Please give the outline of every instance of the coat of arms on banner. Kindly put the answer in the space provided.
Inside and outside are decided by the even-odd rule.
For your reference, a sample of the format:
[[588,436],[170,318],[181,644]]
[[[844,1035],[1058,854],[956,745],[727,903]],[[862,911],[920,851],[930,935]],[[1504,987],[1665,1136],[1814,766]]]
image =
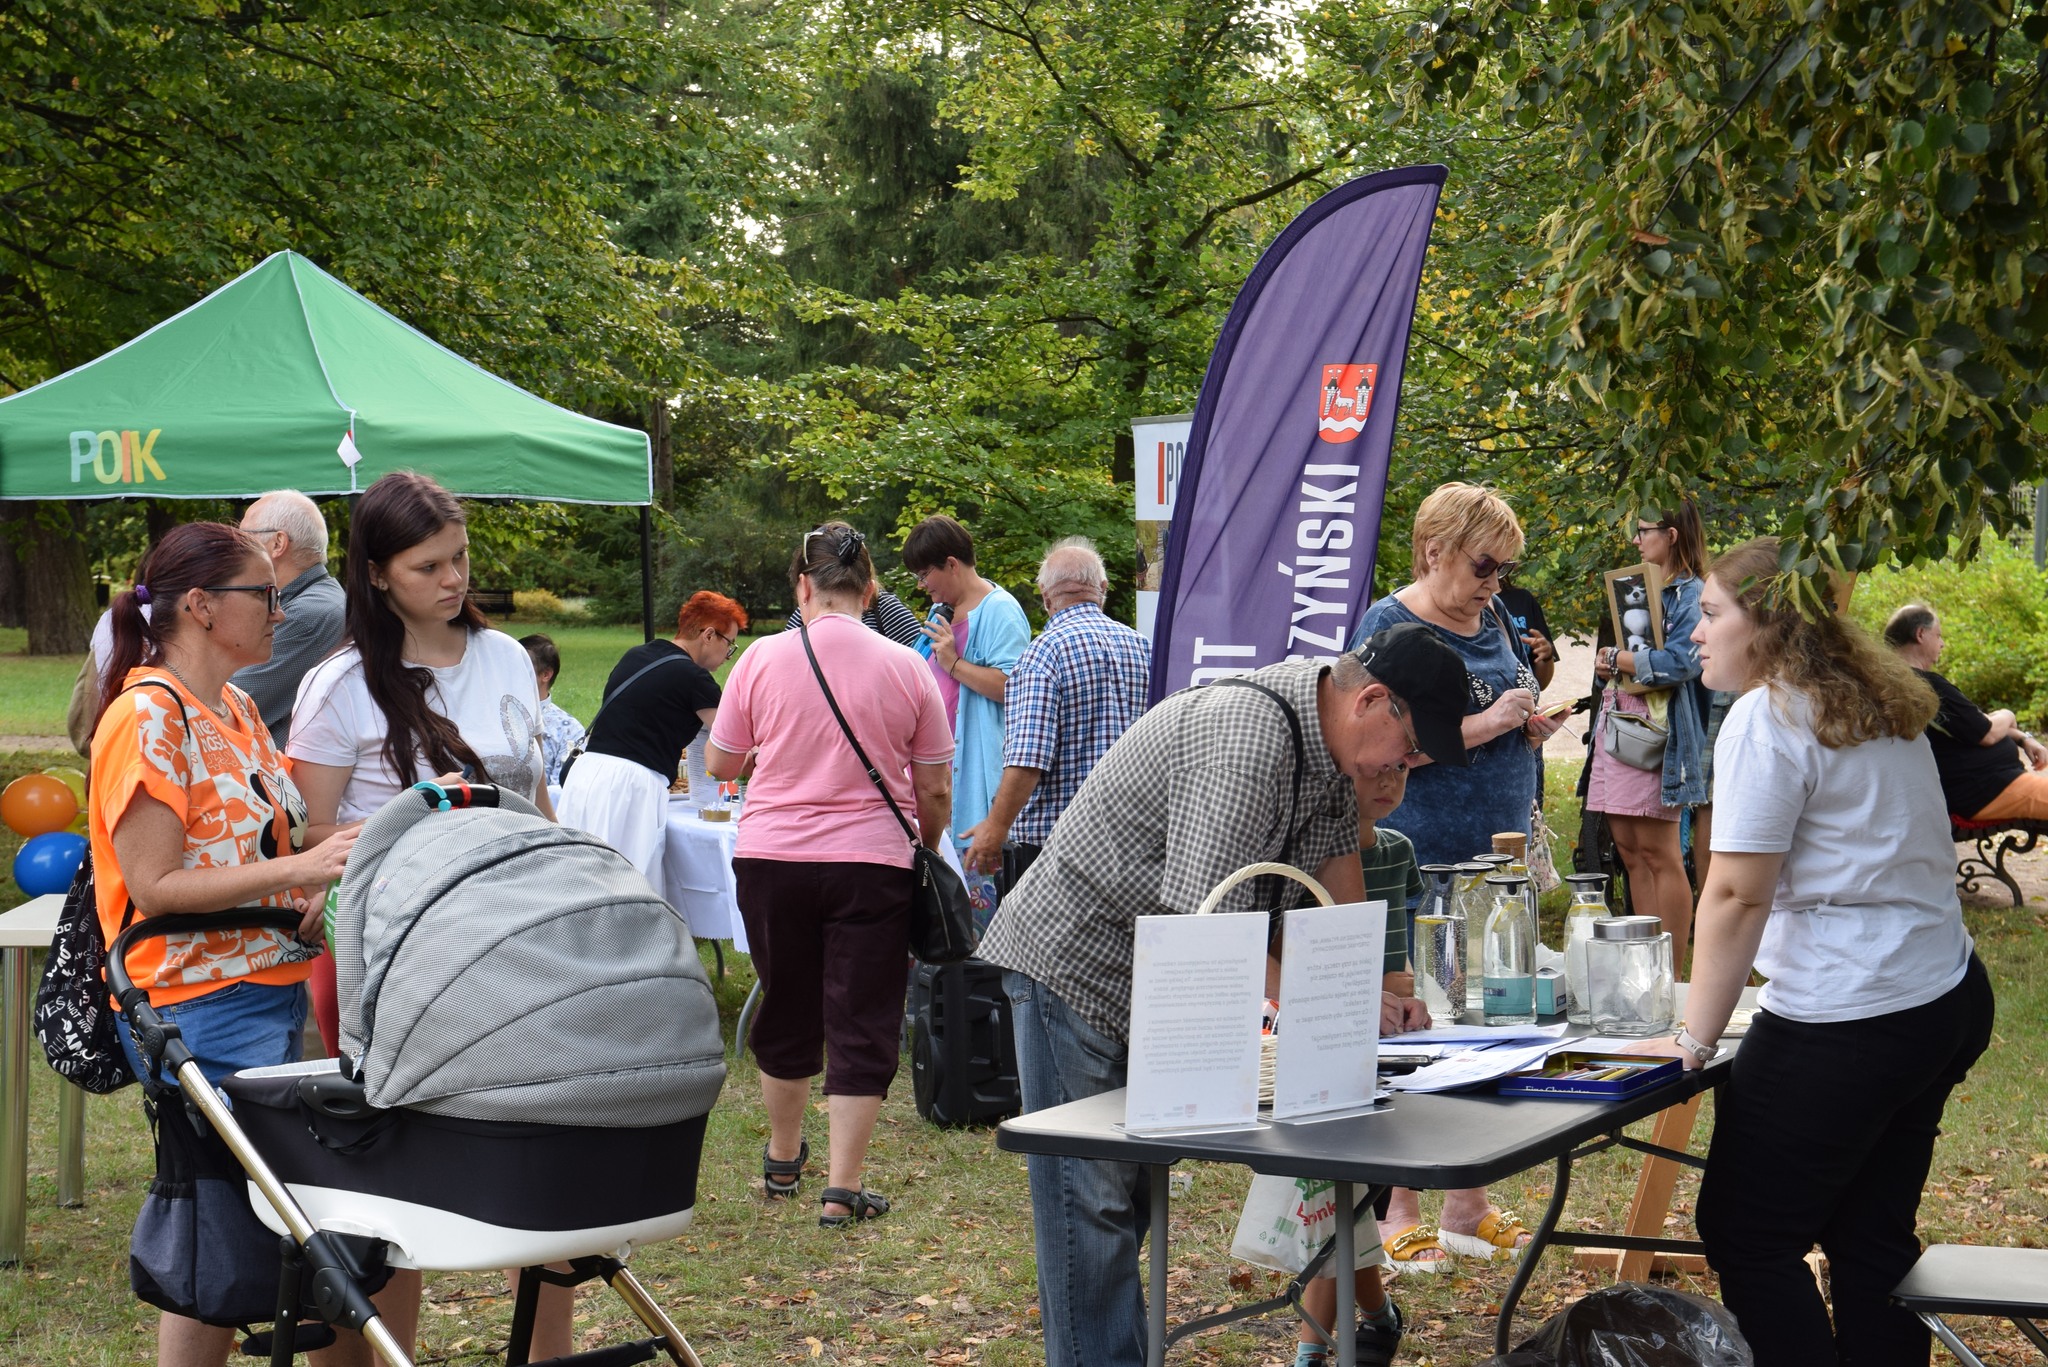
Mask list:
[[1366,424],[1379,367],[1375,364],[1327,364],[1322,367],[1322,380],[1319,399],[1318,435],[1324,442],[1343,443],[1354,440]]

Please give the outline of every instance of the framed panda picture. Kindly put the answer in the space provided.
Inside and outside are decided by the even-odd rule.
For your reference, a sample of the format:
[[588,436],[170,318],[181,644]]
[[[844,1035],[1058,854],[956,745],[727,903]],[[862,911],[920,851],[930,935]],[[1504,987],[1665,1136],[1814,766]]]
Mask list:
[[[1656,566],[1643,563],[1607,572],[1603,577],[1614,638],[1620,650],[1631,653],[1664,647],[1664,627],[1661,608],[1662,571]],[[1617,684],[1623,691],[1639,694],[1650,691],[1649,687],[1627,679]]]

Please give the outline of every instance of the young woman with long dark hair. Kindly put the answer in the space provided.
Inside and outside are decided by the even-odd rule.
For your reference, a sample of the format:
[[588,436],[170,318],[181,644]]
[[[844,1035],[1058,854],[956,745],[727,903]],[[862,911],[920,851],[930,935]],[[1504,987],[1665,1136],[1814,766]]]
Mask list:
[[[540,698],[530,658],[514,638],[493,629],[470,600],[467,520],[460,502],[425,475],[396,471],[377,480],[359,501],[351,519],[344,574],[348,598],[344,646],[307,673],[300,686],[288,748],[317,841],[342,823],[362,820],[418,780],[457,773],[529,796],[551,819],[540,744]],[[378,1298],[402,1343],[416,1324],[418,1273],[401,1273]],[[312,978],[315,1016],[330,1052],[339,1044],[332,957],[324,955]],[[545,1288],[545,1346],[536,1338],[537,1358],[568,1352],[568,1295],[556,1288]]]

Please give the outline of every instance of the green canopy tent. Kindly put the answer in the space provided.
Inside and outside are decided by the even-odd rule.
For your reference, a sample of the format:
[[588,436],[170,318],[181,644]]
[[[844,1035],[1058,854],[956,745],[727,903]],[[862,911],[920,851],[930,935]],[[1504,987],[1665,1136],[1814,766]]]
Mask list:
[[92,362],[0,401],[0,499],[161,498],[245,498],[287,487],[318,497],[357,493],[389,470],[420,470],[459,496],[640,506],[644,609],[652,633],[647,508],[651,501],[651,444],[645,433],[575,413],[530,394],[448,350],[291,251],[276,254],[185,310]]

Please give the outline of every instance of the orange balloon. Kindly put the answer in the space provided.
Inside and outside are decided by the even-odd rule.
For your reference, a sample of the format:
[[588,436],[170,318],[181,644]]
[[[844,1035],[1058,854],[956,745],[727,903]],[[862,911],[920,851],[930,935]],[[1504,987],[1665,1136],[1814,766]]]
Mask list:
[[28,838],[65,829],[77,816],[78,804],[69,787],[60,779],[43,774],[29,774],[13,780],[0,795],[0,821],[17,834]]

